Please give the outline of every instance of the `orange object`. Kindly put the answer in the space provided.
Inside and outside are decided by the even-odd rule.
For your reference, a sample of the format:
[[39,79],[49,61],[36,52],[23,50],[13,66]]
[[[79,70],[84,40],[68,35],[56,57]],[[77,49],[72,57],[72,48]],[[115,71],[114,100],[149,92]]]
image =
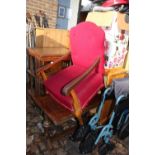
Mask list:
[[111,85],[112,83],[112,81],[113,79],[124,78],[128,76],[128,71],[121,67],[116,67],[118,68],[105,69],[105,74],[104,72],[105,75],[104,80],[106,87]]

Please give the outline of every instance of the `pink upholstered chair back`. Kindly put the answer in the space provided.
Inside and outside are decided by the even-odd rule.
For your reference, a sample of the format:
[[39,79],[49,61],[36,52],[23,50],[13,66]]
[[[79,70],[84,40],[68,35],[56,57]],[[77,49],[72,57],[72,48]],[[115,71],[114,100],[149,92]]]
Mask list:
[[72,59],[74,65],[80,65],[84,67],[88,67],[93,63],[96,58],[100,57],[100,62],[98,70],[101,73],[103,73],[104,65],[104,45],[105,35],[103,30],[99,27],[93,23],[89,22],[83,22],[72,28],[70,32],[71,53]]

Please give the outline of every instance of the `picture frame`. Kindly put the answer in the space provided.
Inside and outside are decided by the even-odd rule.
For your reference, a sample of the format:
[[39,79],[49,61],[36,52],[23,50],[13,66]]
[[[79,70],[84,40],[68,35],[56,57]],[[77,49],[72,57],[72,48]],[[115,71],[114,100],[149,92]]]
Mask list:
[[62,6],[59,6],[58,11],[58,17],[63,18],[65,18],[66,10],[66,8]]

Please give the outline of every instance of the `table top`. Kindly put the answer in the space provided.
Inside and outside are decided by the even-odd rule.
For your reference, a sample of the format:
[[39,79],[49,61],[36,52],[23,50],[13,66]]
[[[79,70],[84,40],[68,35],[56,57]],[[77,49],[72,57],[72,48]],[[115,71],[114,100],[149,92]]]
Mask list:
[[63,47],[55,47],[51,48],[28,48],[27,51],[29,55],[34,57],[38,59],[43,61],[47,61],[55,57],[60,57],[69,53],[71,51],[67,48]]

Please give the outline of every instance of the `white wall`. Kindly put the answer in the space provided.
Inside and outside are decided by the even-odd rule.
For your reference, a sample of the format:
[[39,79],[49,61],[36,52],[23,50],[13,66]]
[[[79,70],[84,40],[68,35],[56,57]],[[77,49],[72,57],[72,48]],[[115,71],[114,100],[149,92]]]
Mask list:
[[77,25],[78,12],[79,6],[79,0],[70,0],[70,7],[69,14],[68,29],[69,29],[76,25]]
[[81,4],[82,6],[81,12],[82,11],[89,11],[90,10],[92,6],[92,2],[89,0],[82,0]]

